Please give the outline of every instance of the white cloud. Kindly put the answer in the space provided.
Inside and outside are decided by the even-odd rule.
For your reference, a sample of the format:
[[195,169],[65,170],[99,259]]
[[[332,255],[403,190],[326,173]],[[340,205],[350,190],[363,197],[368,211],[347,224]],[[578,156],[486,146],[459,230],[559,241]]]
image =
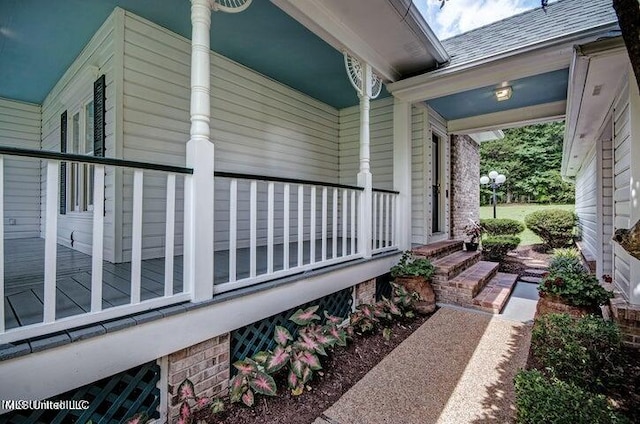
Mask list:
[[441,0],[412,0],[416,5],[438,37],[442,40],[503,19],[533,8],[540,6],[540,0],[448,0],[443,8],[440,8]]

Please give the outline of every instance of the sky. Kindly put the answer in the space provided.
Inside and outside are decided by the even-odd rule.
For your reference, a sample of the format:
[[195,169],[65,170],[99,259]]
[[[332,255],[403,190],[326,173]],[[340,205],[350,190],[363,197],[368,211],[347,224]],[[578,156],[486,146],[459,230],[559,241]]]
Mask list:
[[456,35],[491,23],[540,6],[540,0],[448,0],[443,8],[440,8],[441,0],[412,0],[441,41]]

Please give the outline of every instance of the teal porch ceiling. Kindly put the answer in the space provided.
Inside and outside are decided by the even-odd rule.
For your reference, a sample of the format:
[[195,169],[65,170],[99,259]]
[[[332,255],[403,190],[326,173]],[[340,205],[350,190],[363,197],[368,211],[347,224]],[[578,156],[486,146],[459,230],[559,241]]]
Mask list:
[[[115,8],[119,6],[189,39],[191,32],[189,0],[0,0],[0,97],[40,104],[95,32]],[[347,78],[341,54],[267,0],[254,0],[247,10],[238,14],[212,13],[211,46],[213,50],[273,79],[337,108],[341,108],[357,104],[358,98]]]
[[498,102],[493,92],[499,85],[488,86],[429,100],[426,102],[447,120],[454,120],[537,105],[559,101],[566,100],[569,74],[568,69],[549,72],[525,78],[509,81],[507,82],[513,89],[513,94],[509,100]]

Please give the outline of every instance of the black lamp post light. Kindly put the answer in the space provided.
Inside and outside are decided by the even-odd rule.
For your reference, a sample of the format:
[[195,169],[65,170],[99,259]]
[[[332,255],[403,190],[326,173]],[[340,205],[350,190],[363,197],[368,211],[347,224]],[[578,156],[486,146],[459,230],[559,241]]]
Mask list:
[[500,187],[506,180],[506,176],[497,172],[494,170],[489,172],[488,176],[482,176],[480,179],[480,184],[487,185],[491,188],[493,192],[492,196],[493,210],[493,218],[496,219],[496,208],[497,202],[496,193],[496,189]]

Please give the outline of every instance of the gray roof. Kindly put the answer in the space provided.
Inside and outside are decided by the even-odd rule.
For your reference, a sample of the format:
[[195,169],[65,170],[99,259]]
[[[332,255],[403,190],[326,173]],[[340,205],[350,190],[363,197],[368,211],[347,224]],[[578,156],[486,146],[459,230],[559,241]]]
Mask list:
[[443,46],[450,56],[451,60],[448,66],[454,66],[503,53],[535,43],[553,39],[607,24],[617,23],[617,18],[611,0],[560,0],[548,5],[546,12],[539,7],[505,19],[442,41]]

